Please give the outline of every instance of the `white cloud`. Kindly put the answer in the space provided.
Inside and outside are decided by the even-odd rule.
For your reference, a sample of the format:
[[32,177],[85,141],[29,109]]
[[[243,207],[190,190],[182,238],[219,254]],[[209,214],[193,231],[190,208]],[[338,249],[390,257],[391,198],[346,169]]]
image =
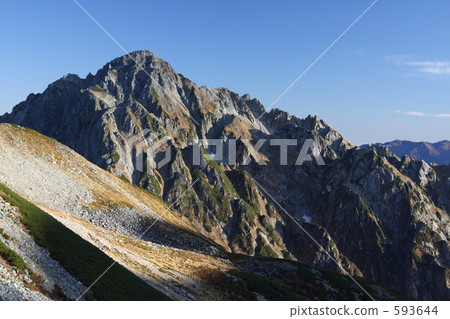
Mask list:
[[397,113],[405,114],[409,115],[420,116],[426,116],[426,114],[421,112],[413,111],[402,111],[398,110]]
[[442,75],[450,75],[450,61],[417,61],[411,60],[411,57],[406,55],[395,55],[393,56],[386,56],[386,58],[397,65],[401,66],[405,65],[415,67],[415,71],[419,73],[425,74]]
[[450,114],[446,113],[440,113],[436,114],[426,113],[415,111],[405,111],[397,110],[397,113],[409,115],[415,116],[428,117],[446,118],[450,118]]

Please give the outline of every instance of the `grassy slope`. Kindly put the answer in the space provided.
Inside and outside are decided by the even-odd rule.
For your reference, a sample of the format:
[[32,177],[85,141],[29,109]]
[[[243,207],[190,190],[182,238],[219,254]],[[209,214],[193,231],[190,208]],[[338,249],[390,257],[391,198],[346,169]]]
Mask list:
[[0,256],[9,262],[9,264],[22,270],[29,270],[28,266],[27,265],[19,254],[13,250],[9,248],[6,244],[1,241],[0,242]]
[[[67,271],[86,286],[91,285],[100,275],[105,270],[112,264],[113,260],[97,248],[83,239],[60,223],[55,219],[8,188],[0,182],[0,189],[3,193],[2,197],[12,205],[18,207],[22,214],[24,224],[30,232],[37,244],[48,249],[52,258],[60,262]],[[101,300],[171,300],[167,296],[150,286],[119,264],[116,264],[91,288],[95,298]]]

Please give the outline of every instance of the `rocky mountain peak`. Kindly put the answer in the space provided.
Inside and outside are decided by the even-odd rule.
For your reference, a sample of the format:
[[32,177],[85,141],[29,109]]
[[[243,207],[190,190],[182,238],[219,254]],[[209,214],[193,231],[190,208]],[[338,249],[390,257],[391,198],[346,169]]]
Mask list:
[[66,81],[70,81],[77,82],[81,80],[81,78],[76,74],[70,74],[70,73],[65,75],[61,78]]
[[124,68],[131,68],[135,70],[139,70],[141,68],[146,68],[150,66],[156,67],[160,67],[162,64],[167,65],[167,63],[159,58],[156,54],[148,50],[142,50],[138,51],[134,51],[130,53],[120,57],[116,58],[109,62],[101,69],[98,71],[100,72],[103,70],[120,70]]

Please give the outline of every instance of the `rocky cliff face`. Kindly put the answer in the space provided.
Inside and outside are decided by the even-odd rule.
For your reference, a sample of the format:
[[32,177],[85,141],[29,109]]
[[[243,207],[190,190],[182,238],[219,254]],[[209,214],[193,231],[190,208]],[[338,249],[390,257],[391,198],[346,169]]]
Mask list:
[[[250,255],[292,259],[333,270],[341,270],[332,259],[336,260],[349,272],[367,277],[419,299],[449,299],[449,242],[448,193],[441,187],[448,187],[448,175],[442,167],[434,166],[406,157],[401,160],[381,145],[358,149],[318,117],[297,118],[277,109],[265,114],[263,104],[247,95],[241,96],[226,89],[213,89],[198,86],[172,69],[169,65],[149,51],[140,51],[111,61],[95,74],[82,79],[74,75],[68,75],[50,85],[42,94],[31,95],[0,120],[32,128],[65,144],[99,166],[148,190],[168,202],[201,233],[229,251]],[[295,166],[302,144],[311,139],[312,155],[320,155],[324,162],[313,160]],[[269,142],[277,139],[296,140],[286,151],[286,166],[280,163],[281,148]],[[142,155],[136,146],[144,134],[152,136],[154,148]],[[218,160],[219,149],[202,139],[222,140],[224,144],[224,160]],[[161,167],[156,164],[168,148],[172,150],[167,164]],[[199,142],[202,146],[198,163],[192,157]],[[229,151],[236,139],[236,159],[230,160]],[[308,231],[324,249],[319,248],[299,226]],[[262,140],[267,141],[253,150],[247,146]],[[140,156],[145,156],[139,168]]]

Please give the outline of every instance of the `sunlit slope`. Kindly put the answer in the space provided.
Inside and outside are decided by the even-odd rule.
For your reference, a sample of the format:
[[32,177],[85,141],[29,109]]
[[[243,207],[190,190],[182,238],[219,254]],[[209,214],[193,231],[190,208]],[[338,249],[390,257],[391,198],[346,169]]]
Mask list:
[[[0,180],[15,191],[35,203],[51,209],[58,210],[89,221],[107,228],[113,228],[120,224],[120,230],[124,233],[133,237],[139,237],[149,225],[158,220],[152,229],[153,232],[164,232],[170,234],[175,231],[174,236],[179,235],[181,229],[184,236],[193,236],[193,241],[199,241],[198,246],[216,245],[197,235],[190,223],[178,214],[174,216],[167,205],[158,198],[150,193],[125,181],[94,165],[69,148],[32,130],[14,125],[0,124]],[[129,220],[134,221],[133,225],[126,225]]]

